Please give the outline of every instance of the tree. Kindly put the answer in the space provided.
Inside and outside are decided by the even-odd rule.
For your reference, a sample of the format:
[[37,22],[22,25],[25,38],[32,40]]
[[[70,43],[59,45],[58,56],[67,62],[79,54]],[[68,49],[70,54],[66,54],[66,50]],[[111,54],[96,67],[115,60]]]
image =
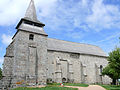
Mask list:
[[0,79],[2,79],[2,69],[0,67]]
[[116,49],[109,53],[109,55],[107,61],[108,59],[108,65],[103,69],[102,74],[105,75],[109,76],[112,80],[112,84],[116,85],[116,79],[117,81],[120,77],[120,48],[116,48]]

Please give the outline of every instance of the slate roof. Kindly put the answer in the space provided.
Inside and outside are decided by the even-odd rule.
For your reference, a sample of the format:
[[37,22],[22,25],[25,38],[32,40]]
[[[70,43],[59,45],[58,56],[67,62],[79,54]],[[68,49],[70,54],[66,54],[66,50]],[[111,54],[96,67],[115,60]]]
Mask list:
[[25,16],[23,19],[34,22],[40,24],[42,24],[44,27],[45,25],[37,19],[36,8],[35,10],[34,0],[31,0],[31,1],[26,11]]
[[34,1],[32,0],[31,1],[29,5],[25,14],[25,17],[27,17],[32,20],[35,21],[37,21],[36,9],[35,8]]
[[94,55],[107,57],[104,51],[100,48],[98,46],[86,44],[80,43],[71,42],[67,41],[60,40],[49,38],[48,38],[47,42],[48,40],[48,50],[52,50],[59,51],[67,52],[78,53],[83,54]]

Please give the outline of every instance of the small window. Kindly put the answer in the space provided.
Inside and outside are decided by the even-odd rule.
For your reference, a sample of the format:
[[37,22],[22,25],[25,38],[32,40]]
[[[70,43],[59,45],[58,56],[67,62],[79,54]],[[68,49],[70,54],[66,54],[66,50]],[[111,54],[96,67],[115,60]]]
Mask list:
[[100,67],[100,73],[102,73],[103,66],[101,64]]
[[29,40],[33,40],[34,39],[34,35],[32,34],[29,35]]
[[34,26],[41,27],[42,27],[42,25],[35,23]]
[[29,21],[24,21],[25,24],[33,25],[33,23]]

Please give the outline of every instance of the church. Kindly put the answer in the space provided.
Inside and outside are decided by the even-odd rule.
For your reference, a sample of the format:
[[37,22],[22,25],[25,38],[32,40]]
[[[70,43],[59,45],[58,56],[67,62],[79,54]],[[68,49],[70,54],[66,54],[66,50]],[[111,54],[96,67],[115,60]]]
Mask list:
[[110,82],[110,78],[101,74],[103,68],[108,64],[107,60],[107,56],[103,50],[97,46],[88,44],[78,43],[61,40],[50,38],[49,38],[47,33],[45,33],[44,29],[45,25],[37,19],[36,11],[34,3],[34,1],[32,0],[31,1],[23,19],[22,17],[19,23],[18,23],[16,27],[17,31],[14,36],[13,35],[12,41],[8,47],[6,49],[6,53],[4,57],[3,72],[3,83],[4,87],[16,87],[22,85],[46,85],[46,83],[54,83],[52,82],[59,83],[77,83],[96,84],[109,84]]

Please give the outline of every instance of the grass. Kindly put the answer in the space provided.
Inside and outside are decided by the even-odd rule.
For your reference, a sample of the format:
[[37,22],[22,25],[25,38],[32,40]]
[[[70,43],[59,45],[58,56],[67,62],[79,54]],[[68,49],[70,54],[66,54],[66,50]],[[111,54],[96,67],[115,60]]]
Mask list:
[[12,90],[79,90],[77,88],[73,88],[63,87],[51,86],[45,86],[47,87],[37,88],[24,88],[22,87],[14,89]]
[[[60,87],[60,83],[49,83],[46,87],[40,88],[32,88],[22,87],[14,89],[12,90],[79,90],[76,88],[72,88],[64,87]],[[86,87],[90,86],[88,84],[84,84],[76,83],[64,83],[65,86],[75,86]]]
[[[84,87],[88,87],[90,85],[86,84],[74,83],[64,83],[65,86],[77,86]],[[59,86],[61,84],[59,83],[50,83],[47,85]]]
[[105,88],[107,90],[120,90],[120,85],[116,86],[118,85],[99,85]]
[[88,87],[90,85],[86,84],[74,83],[66,83],[63,85],[70,86],[77,86],[84,87]]

